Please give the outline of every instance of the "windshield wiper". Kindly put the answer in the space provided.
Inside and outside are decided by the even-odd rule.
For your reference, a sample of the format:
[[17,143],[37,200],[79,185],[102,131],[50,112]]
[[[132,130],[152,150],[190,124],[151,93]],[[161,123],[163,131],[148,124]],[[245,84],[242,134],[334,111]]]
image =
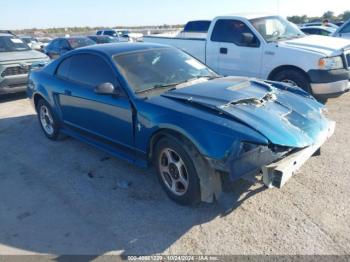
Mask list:
[[[217,78],[221,77],[220,76],[210,75],[200,75],[202,76],[197,76],[186,80],[174,83],[164,84],[159,84],[155,85],[152,87],[147,89],[141,90],[135,92],[136,94],[151,91],[156,89],[160,89],[164,88],[171,87],[186,83],[193,81],[197,79],[204,78],[208,78],[209,80]],[[177,88],[175,88],[170,89],[173,90]]]

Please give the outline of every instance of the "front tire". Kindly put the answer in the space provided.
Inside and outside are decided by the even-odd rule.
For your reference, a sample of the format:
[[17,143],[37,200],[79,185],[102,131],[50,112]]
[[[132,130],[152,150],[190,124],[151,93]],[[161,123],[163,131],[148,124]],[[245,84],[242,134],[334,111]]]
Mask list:
[[193,146],[179,141],[178,139],[170,137],[163,137],[156,145],[153,159],[154,165],[157,170],[158,178],[163,188],[167,194],[172,200],[181,205],[195,205],[199,203],[201,199],[200,182],[198,177],[194,159],[196,157],[193,152],[195,150]]
[[288,69],[280,71],[273,76],[272,80],[280,82],[282,82],[290,84],[294,86],[297,86],[301,88],[305,91],[311,94],[312,94],[312,91],[309,79],[303,73],[296,70],[291,69]]
[[37,113],[39,122],[42,129],[44,133],[49,139],[53,140],[57,140],[59,135],[59,126],[55,116],[50,106],[45,100],[42,99],[38,101],[37,108]]

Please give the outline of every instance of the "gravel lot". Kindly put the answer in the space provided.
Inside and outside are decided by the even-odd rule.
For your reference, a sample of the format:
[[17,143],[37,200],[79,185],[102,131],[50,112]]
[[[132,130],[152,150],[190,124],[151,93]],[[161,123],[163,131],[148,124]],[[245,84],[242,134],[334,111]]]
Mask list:
[[[218,203],[201,205],[195,208],[181,207],[170,201],[162,191],[152,170],[139,169],[123,161],[113,158],[94,148],[73,139],[66,138],[58,142],[48,141],[41,131],[34,111],[25,97],[20,95],[4,97],[0,104],[0,254],[89,254],[93,255],[112,254],[180,254],[350,254],[350,147],[349,139],[350,121],[350,93],[327,103],[330,118],[337,121],[336,133],[322,149],[322,155],[309,160],[299,173],[289,181],[283,189],[266,189],[258,182],[241,180],[234,184]],[[132,183],[128,188],[126,182]]]

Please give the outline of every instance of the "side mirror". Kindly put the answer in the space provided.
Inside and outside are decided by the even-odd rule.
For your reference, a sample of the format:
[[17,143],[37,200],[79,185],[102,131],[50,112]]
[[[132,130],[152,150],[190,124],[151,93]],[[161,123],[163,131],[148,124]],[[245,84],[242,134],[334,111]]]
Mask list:
[[242,33],[242,40],[241,38],[242,44],[244,44],[245,46],[256,47],[259,45],[255,42],[255,38],[253,34],[248,32],[249,33]]
[[118,91],[114,86],[112,83],[106,82],[108,83],[103,83],[97,86],[94,90],[94,91],[96,94],[105,95],[112,95],[119,96],[119,92]]

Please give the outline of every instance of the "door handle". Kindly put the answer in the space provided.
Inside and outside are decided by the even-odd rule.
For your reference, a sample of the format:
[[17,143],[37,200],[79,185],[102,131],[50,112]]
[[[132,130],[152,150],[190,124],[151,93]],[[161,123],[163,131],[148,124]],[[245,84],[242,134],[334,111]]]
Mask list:
[[226,48],[220,48],[220,54],[227,54],[228,53],[228,49]]
[[65,90],[64,93],[65,95],[70,96],[72,95],[70,94],[72,94],[70,90]]

